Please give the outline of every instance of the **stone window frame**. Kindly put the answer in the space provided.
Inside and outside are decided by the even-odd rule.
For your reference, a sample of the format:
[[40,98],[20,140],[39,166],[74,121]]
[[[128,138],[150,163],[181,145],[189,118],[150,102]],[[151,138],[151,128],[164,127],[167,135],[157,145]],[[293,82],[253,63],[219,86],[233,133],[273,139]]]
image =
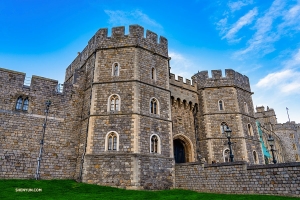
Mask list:
[[253,149],[252,153],[254,164],[259,164],[258,153],[254,150]]
[[244,107],[245,113],[249,113],[248,106],[248,105],[245,101],[244,103]]
[[[112,65],[112,76],[116,77],[120,75],[120,70],[121,66],[120,68],[120,63],[116,62],[115,61]],[[117,65],[117,70],[115,70],[115,68]]]
[[23,96],[22,95],[18,96],[18,97],[15,104],[15,109],[16,111],[20,111],[27,112],[29,107],[29,97],[27,96]]
[[222,122],[220,126],[220,130],[221,134],[225,134],[224,128],[225,124],[228,128],[228,124],[226,122]]
[[157,71],[155,67],[151,67],[151,69],[150,76],[151,80],[156,81],[157,79]]
[[[107,133],[105,139],[105,151],[119,151],[119,134],[115,131],[111,131]],[[111,135],[114,139],[114,135],[116,138],[116,148],[109,149],[109,138]],[[112,140],[112,148],[114,145],[114,140]]]
[[[224,111],[225,109],[224,102],[221,98],[219,101],[218,99],[218,107],[219,111]],[[221,102],[221,103],[220,104],[220,102]],[[222,108],[222,109],[221,110],[221,108]]]
[[251,124],[249,122],[247,125],[247,131],[249,135],[250,136],[254,136],[253,128]]
[[[151,135],[150,138],[149,142],[150,146],[150,153],[157,154],[161,154],[161,140],[159,135],[154,133],[154,134]],[[157,152],[153,152],[153,150],[152,145],[153,147],[152,139],[153,137],[157,137]]]
[[[149,113],[155,115],[160,115],[160,104],[157,98],[153,97],[150,98],[149,107]],[[152,112],[152,102],[153,100],[156,101],[156,112],[155,114],[154,109]]]
[[[117,112],[121,110],[120,107],[121,109],[121,100],[120,95],[116,94],[112,94],[108,97],[107,108],[107,112]],[[117,96],[119,101],[118,108],[118,110],[111,110],[111,99],[115,96]]]
[[[225,148],[223,151],[223,155],[224,163],[230,162],[230,149],[229,148]],[[225,157],[225,151],[228,151],[228,156],[229,157]],[[226,162],[226,158],[229,160],[227,161]]]

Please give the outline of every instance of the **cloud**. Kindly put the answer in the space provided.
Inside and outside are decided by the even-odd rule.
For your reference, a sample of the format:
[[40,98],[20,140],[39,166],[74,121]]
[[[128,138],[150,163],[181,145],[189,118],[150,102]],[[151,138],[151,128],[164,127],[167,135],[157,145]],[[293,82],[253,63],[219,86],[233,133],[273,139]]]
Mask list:
[[290,5],[286,6],[286,1],[282,0],[275,0],[270,7],[265,13],[262,17],[258,18],[254,27],[256,31],[251,38],[247,41],[247,47],[234,53],[234,58],[241,58],[241,56],[248,56],[254,54],[261,56],[268,54],[276,50],[274,44],[278,41],[287,36],[293,37],[294,35],[293,33],[300,31],[300,23],[299,25],[300,17],[300,0],[295,4],[291,6]]
[[284,67],[282,70],[268,74],[268,75],[261,79],[259,81],[256,85],[259,88],[264,89],[268,89],[272,88],[273,89],[278,90],[286,95],[294,93],[298,93],[300,94],[300,63],[300,50],[299,48],[291,59],[284,62]]
[[254,3],[253,2],[252,0],[240,0],[242,1],[238,1],[232,2],[231,0],[228,4],[228,8],[229,7],[231,12],[234,12],[241,9],[243,7]]
[[251,24],[254,18],[257,14],[258,13],[257,8],[251,9],[248,13],[243,16],[234,24],[232,26],[228,32],[227,32],[225,36],[222,37],[222,39],[226,39],[230,42],[235,42],[240,40],[242,38],[238,39],[234,39],[236,33],[242,28],[247,25]]
[[172,51],[174,52],[169,52],[169,56],[171,57],[170,66],[171,64],[171,73],[174,73],[175,75],[184,77],[190,79],[190,77],[194,74],[190,73],[190,71],[194,71],[190,69],[196,66],[196,65],[189,60],[191,59],[189,59],[182,54]]
[[162,28],[162,26],[154,20],[152,19],[141,11],[139,10],[129,11],[129,12],[117,10],[116,11],[110,10],[105,10],[104,12],[109,16],[109,20],[108,22],[113,26],[117,26],[121,25],[124,26],[132,24],[142,24],[158,28]]

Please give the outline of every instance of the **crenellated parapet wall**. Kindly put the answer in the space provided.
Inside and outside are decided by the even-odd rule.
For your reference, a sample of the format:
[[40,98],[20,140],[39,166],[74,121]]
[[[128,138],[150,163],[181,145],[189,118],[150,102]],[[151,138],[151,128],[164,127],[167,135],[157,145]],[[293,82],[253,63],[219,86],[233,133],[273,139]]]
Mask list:
[[202,71],[195,74],[192,78],[197,84],[199,90],[200,88],[219,87],[227,87],[229,86],[238,87],[249,92],[251,92],[250,86],[249,79],[248,77],[237,72],[231,69],[226,69],[225,72],[225,77],[222,76],[222,71],[220,70],[213,70],[211,71],[212,75],[211,79],[208,75],[208,71]]
[[0,68],[0,82],[3,88],[2,89],[4,90],[21,89],[24,87],[33,91],[41,92],[42,91],[46,93],[51,92],[55,92],[57,88],[58,82],[59,81],[34,75],[32,76],[30,86],[24,86],[24,83],[26,75],[25,73],[21,72],[14,71],[2,68]]
[[193,82],[195,81],[191,82],[191,80],[187,79],[186,80],[184,84],[183,79],[184,78],[180,76],[179,75],[177,81],[175,78],[175,74],[172,74],[171,72],[170,77],[170,81],[169,79],[170,84],[174,85],[175,86],[183,88],[188,90],[195,91],[196,93],[197,89],[197,85]]
[[288,122],[280,124],[275,124],[275,129],[278,130],[300,130],[300,126],[299,122],[297,125],[295,122],[295,121],[290,121],[292,122]]
[[108,29],[106,28],[99,29],[93,37],[89,40],[88,45],[84,48],[82,52],[79,52],[77,57],[74,60],[68,67],[66,70],[66,80],[72,76],[75,70],[81,68],[85,63],[88,58],[97,50],[110,49],[129,47],[139,47],[150,51],[154,54],[157,54],[168,58],[168,43],[167,39],[160,35],[158,42],[158,35],[152,31],[146,30],[146,37],[144,37],[144,28],[138,25],[129,25],[129,34],[125,36],[125,27],[123,26],[117,27],[113,27],[111,37],[108,37]]

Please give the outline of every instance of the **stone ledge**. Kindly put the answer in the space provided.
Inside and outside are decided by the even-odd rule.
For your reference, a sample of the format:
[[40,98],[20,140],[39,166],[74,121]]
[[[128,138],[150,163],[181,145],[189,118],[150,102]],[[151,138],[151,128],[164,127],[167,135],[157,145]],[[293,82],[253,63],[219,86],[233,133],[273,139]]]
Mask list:
[[300,167],[300,162],[292,162],[288,163],[282,163],[276,164],[260,165],[253,165],[247,166],[248,171],[249,170],[254,169],[263,169],[276,168],[291,167]]

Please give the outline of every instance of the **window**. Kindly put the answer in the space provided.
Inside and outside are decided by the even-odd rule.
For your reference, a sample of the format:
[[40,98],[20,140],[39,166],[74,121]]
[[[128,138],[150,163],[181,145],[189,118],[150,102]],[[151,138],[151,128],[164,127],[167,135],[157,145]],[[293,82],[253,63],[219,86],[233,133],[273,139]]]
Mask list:
[[152,98],[150,102],[150,113],[155,114],[159,114],[158,109],[158,103],[157,99],[153,98]]
[[219,100],[218,105],[219,103],[219,108],[220,112],[222,110],[224,110],[224,104],[222,100]]
[[293,150],[297,150],[296,144],[293,144]]
[[119,63],[114,63],[112,67],[112,75],[115,76],[119,76],[119,72],[120,68]]
[[110,96],[108,100],[108,111],[120,111],[120,99],[119,95],[115,94],[114,94]]
[[117,133],[115,132],[109,132],[106,136],[105,150],[108,151],[117,151],[119,150],[118,145],[119,147],[119,138]]
[[251,124],[247,124],[248,132],[249,135],[252,136],[253,136],[253,130]]
[[156,69],[153,67],[151,70],[151,78],[152,80],[156,80]]
[[160,153],[160,139],[158,135],[154,134],[150,137],[150,152],[153,153]]
[[28,111],[29,101],[28,97],[27,96],[24,100],[20,95],[17,100],[15,109],[17,110]]
[[29,101],[27,97],[24,101],[22,110],[25,111],[29,110],[28,109]]
[[229,149],[225,149],[223,153],[224,161],[225,162],[230,162],[230,150]]
[[226,122],[222,122],[220,126],[220,130],[222,134],[225,134],[225,130],[227,126],[228,127],[227,123]]
[[253,151],[253,155],[254,163],[257,164],[258,164],[258,159],[256,151]]
[[245,113],[248,113],[248,106],[246,102],[244,102],[244,107]]

